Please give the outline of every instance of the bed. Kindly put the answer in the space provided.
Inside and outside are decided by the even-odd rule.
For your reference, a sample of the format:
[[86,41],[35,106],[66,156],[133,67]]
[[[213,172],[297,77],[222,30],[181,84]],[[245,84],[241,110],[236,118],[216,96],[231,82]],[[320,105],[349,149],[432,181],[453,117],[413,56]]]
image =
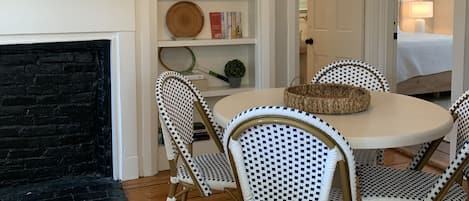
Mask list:
[[410,95],[419,94],[451,91],[451,77],[452,55],[452,35],[445,35],[425,33],[418,33],[400,32],[398,36],[397,45],[397,91],[399,93]]

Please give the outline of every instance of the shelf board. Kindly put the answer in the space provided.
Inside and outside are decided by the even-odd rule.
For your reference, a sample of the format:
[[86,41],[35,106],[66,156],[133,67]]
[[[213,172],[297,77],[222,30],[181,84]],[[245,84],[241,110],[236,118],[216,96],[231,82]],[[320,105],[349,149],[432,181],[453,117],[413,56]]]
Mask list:
[[192,40],[162,40],[158,42],[158,47],[174,47],[193,46],[214,46],[235,45],[245,45],[254,44],[256,43],[256,39],[252,38],[240,38],[238,39],[214,39],[198,40],[200,39]]
[[201,91],[201,92],[204,97],[213,97],[230,95],[236,93],[253,90],[255,89],[254,87],[246,86],[242,86],[239,88],[220,87],[215,87],[207,89],[209,90]]

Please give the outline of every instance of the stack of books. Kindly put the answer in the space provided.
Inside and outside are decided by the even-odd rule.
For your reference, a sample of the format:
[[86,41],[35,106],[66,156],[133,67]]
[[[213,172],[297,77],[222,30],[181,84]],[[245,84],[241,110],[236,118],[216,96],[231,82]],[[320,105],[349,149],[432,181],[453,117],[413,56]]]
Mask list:
[[210,139],[210,138],[206,129],[203,123],[199,122],[194,122],[193,125],[194,130],[193,135],[193,140],[196,141],[206,140]]
[[[194,122],[193,125],[193,130],[194,128],[193,135],[193,140],[196,141],[209,140],[210,138],[208,133],[206,129],[204,124],[200,122]],[[160,126],[158,129],[158,142],[160,145],[164,145],[164,141],[163,136],[162,129]]]
[[193,72],[186,74],[183,75],[194,84],[198,90],[203,91],[207,90],[208,88],[208,81],[204,74]]
[[212,39],[229,39],[242,38],[241,14],[241,12],[211,12],[209,13],[210,17]]

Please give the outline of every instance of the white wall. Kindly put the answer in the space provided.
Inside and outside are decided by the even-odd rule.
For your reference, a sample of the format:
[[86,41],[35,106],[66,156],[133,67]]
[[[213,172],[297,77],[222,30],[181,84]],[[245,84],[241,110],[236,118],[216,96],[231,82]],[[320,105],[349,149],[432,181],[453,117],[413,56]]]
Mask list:
[[433,28],[433,33],[453,35],[454,23],[454,0],[434,0],[434,9]]
[[[288,85],[288,81],[286,76],[288,67],[286,50],[287,44],[287,31],[284,26],[275,26],[276,48],[276,55],[275,59],[277,68],[275,70],[276,79],[275,80],[275,87],[284,87]],[[288,22],[286,17],[287,13],[286,7],[289,2],[282,0],[277,0],[276,3],[276,20],[275,18],[276,25],[284,25]]]
[[275,9],[275,63],[274,67],[275,71],[275,87],[286,87],[293,81],[297,81],[293,84],[299,84],[299,36],[298,32],[299,28],[298,21],[298,2],[293,3],[293,2],[282,0],[276,0]]
[[60,33],[83,32],[94,32],[98,30],[105,32],[118,31],[135,31],[135,0],[1,0],[0,5],[0,34],[19,34],[42,33]]

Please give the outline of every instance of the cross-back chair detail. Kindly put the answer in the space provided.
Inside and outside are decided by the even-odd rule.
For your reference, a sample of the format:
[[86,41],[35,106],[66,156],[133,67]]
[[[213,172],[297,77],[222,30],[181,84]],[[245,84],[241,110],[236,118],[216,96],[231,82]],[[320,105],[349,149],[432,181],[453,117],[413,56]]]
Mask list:
[[[311,114],[291,108],[278,106],[266,106],[247,110],[234,118],[225,130],[224,139],[225,154],[229,157],[236,179],[245,201],[270,200],[357,200],[355,173],[355,164],[352,152],[348,143],[340,133],[326,122]],[[341,175],[342,191],[331,188],[333,175],[337,164]]]
[[[168,200],[175,201],[177,196],[182,195],[184,201],[189,190],[194,188],[199,190],[201,196],[210,196],[212,188],[220,190],[236,187],[228,162],[225,157],[220,139],[222,138],[221,130],[217,123],[213,120],[213,116],[208,106],[203,97],[193,84],[182,75],[176,72],[168,71],[161,74],[156,83],[156,100],[168,159],[170,166],[171,185]],[[203,121],[212,140],[214,140],[220,152],[196,156],[192,156],[193,130],[193,110],[197,110]],[[176,195],[176,189],[180,181],[184,186],[184,190]],[[178,159],[181,159],[183,166],[178,168]]]
[[467,91],[450,107],[449,111],[455,121],[457,132],[457,153],[456,158],[452,160],[442,175],[435,175],[418,171],[421,170],[442,139],[439,139],[433,142],[422,145],[420,150],[406,170],[392,170],[391,168],[369,167],[363,167],[359,169],[358,174],[360,178],[361,193],[363,200],[371,200],[379,198],[389,200],[449,200],[454,201],[461,200],[467,200],[467,196],[461,184],[462,176],[467,174],[469,159],[469,91]]
[[[469,131],[469,121],[468,117],[469,113],[469,90],[464,93],[450,106],[449,111],[453,118],[453,122],[456,124],[457,130],[457,150],[461,149],[462,143],[469,137],[465,134]],[[414,170],[422,170],[429,160],[434,152],[443,139],[443,138],[431,142],[423,144],[415,155],[407,168]],[[464,170],[464,176],[469,176],[469,169]]]
[[[372,91],[389,92],[390,89],[387,81],[381,72],[371,65],[362,61],[356,60],[338,60],[322,68],[316,73],[311,81],[312,84],[319,83],[326,83],[345,84],[363,88]],[[384,149],[375,149],[373,150],[354,150],[357,164],[377,164],[382,165],[384,162]]]
[[375,166],[363,166],[358,170],[357,174],[360,179],[360,192],[363,201],[399,200],[400,201],[420,200],[424,201],[439,201],[443,200],[452,201],[463,201],[467,200],[467,196],[462,186],[457,182],[464,169],[468,162],[469,148],[469,141],[465,141],[463,144],[456,157],[445,170],[442,175],[437,175],[408,169],[400,170],[387,167]]

